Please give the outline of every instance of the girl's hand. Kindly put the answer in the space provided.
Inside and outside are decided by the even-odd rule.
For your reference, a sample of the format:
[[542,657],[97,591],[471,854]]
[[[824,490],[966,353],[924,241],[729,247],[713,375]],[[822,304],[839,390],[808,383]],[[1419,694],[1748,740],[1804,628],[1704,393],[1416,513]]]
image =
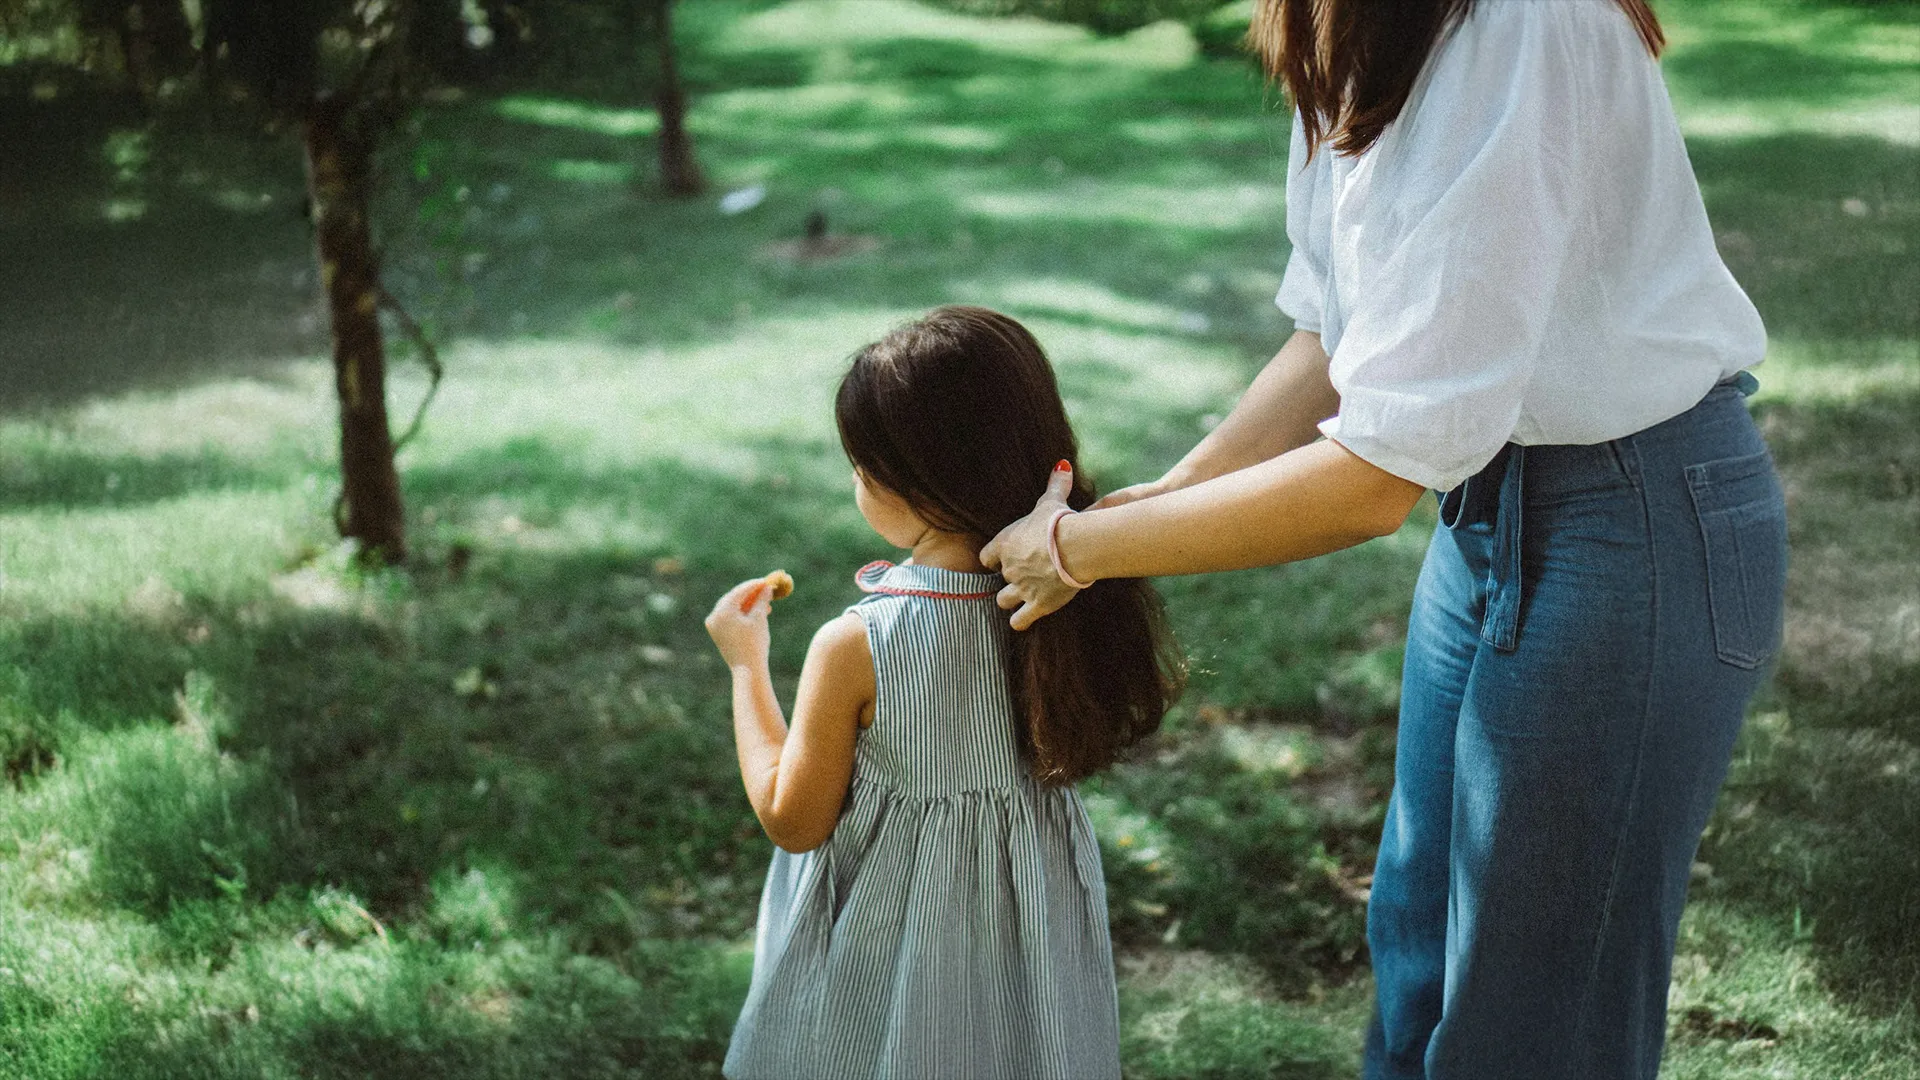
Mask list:
[[1063,460],[1054,470],[1045,489],[1031,513],[1006,527],[981,550],[979,557],[983,565],[999,571],[1008,583],[995,598],[1000,609],[1015,611],[1009,623],[1014,630],[1025,630],[1042,617],[1066,605],[1078,591],[1060,578],[1049,554],[1049,527],[1054,513],[1067,506],[1066,498],[1072,489],[1072,467]]
[[705,627],[730,668],[753,663],[765,664],[770,644],[769,616],[773,590],[765,577],[742,582],[720,597],[705,621]]

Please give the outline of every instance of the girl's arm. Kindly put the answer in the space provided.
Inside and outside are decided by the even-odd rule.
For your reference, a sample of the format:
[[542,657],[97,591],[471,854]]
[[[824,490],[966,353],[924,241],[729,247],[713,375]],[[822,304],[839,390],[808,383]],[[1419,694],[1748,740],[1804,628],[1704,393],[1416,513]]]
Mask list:
[[1339,411],[1340,400],[1329,379],[1329,359],[1316,332],[1296,331],[1253,381],[1227,417],[1161,478],[1115,491],[1096,504],[1103,509],[1185,488],[1268,460],[1314,441],[1318,436],[1317,424]]
[[870,719],[877,684],[863,623],[851,611],[825,624],[815,635],[804,662],[791,727],[785,721],[771,681],[768,662],[770,595],[763,578],[738,585],[719,600],[705,624],[731,671],[734,724],[739,763],[748,798],[768,837],[781,848],[798,854],[823,844],[837,823],[851,777],[856,731]]
[[[1298,560],[1336,550],[1396,531],[1426,489],[1374,466],[1331,440],[1321,440],[1252,466],[1180,490],[1107,509],[1096,509],[1062,518],[1056,528],[1058,554],[1064,571],[1082,583],[1109,577],[1140,577],[1224,571]],[[1005,529],[981,551],[980,560],[1009,581],[996,600],[1003,609],[1016,609],[1010,624],[1018,631],[1069,602],[1076,592],[1056,574],[1048,548],[1048,526],[1071,485],[1071,473],[1058,470],[1034,511]]]

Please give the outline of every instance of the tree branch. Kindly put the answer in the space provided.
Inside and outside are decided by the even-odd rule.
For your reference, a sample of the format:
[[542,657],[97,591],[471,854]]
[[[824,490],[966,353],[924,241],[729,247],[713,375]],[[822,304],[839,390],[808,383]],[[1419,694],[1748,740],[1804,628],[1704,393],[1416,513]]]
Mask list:
[[404,431],[393,443],[393,452],[397,456],[401,449],[418,434],[428,408],[435,396],[442,380],[444,369],[432,341],[417,322],[388,290],[382,284],[379,288],[379,299],[382,306],[394,315],[406,337],[413,342],[419,353],[420,359],[430,374],[429,387],[417,407],[410,423]]

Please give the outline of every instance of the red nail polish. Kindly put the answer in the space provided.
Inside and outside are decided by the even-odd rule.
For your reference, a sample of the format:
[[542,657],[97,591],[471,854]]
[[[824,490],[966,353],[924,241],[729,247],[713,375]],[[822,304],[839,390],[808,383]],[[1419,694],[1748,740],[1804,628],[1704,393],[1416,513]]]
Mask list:
[[1061,459],[1054,468],[1054,472],[1071,471],[1071,465],[1069,461],[1065,459]]

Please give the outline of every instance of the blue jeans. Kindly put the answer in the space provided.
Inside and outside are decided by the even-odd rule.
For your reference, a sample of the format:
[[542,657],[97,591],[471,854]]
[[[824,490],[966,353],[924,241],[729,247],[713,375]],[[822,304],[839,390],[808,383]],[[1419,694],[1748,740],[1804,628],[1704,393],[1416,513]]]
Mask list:
[[1697,845],[1725,773],[1745,709],[1779,643],[1786,562],[1785,504],[1769,455],[1743,403],[1752,377],[1721,384],[1689,412],[1631,436],[1593,446],[1510,446],[1486,469],[1441,499],[1441,518],[1418,579],[1407,643],[1395,774],[1367,920],[1378,994],[1364,1059],[1367,1080],[1654,1080],[1663,1048],[1672,951]]

